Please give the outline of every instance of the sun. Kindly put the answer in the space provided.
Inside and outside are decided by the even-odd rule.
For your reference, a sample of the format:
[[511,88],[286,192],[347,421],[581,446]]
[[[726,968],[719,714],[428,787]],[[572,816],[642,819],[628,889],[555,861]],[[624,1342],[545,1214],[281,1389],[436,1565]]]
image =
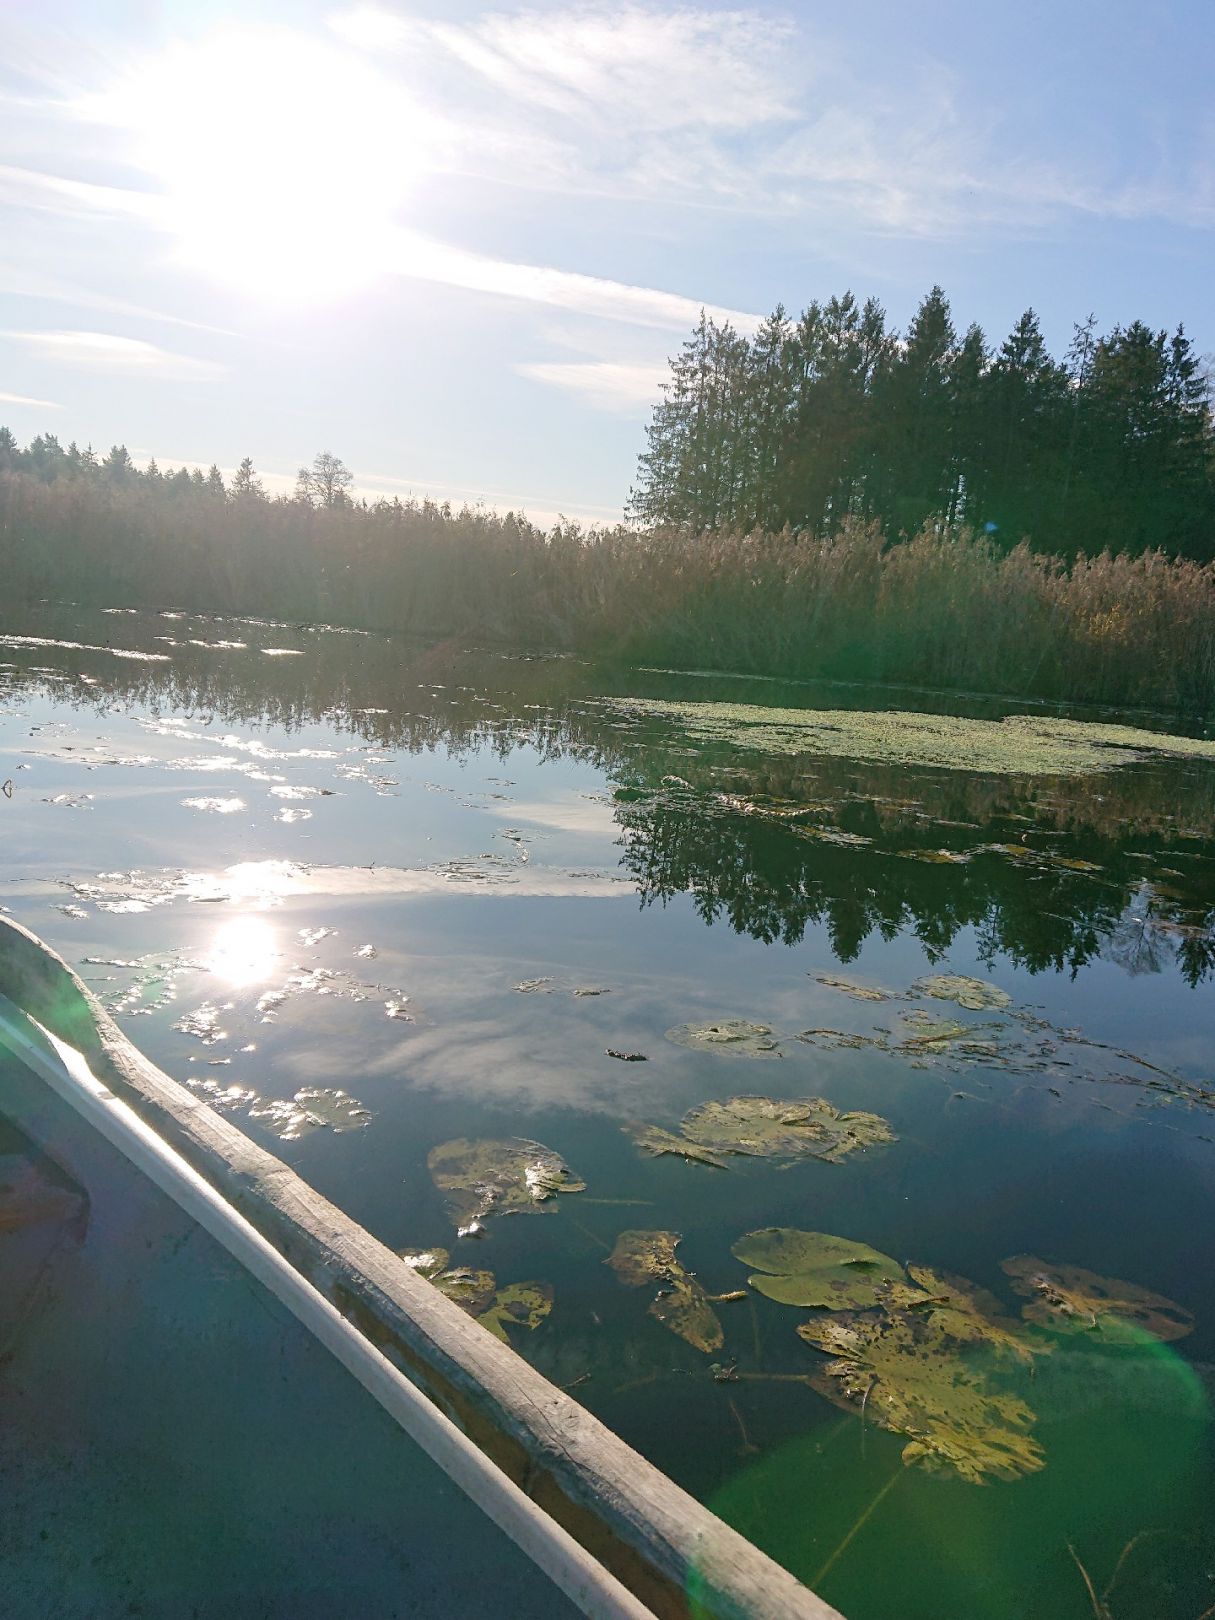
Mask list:
[[128,131],[134,161],[159,183],[164,223],[171,232],[178,261],[250,292],[292,302],[348,293],[391,266],[399,211],[417,175],[424,129],[411,100],[380,70],[342,46],[279,28],[233,28],[188,45],[175,43],[105,97],[110,118]]

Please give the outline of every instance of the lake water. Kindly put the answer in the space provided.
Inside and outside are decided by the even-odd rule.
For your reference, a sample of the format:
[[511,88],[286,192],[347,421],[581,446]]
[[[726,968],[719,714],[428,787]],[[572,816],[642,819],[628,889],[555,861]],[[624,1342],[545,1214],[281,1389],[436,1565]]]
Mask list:
[[[1215,1386],[1215,1063],[1215,761],[1152,756],[1081,775],[1027,776],[893,761],[762,749],[618,699],[999,715],[1027,706],[599,667],[253,621],[44,608],[5,623],[0,641],[0,905],[56,946],[156,1063],[209,1099],[396,1250],[447,1249],[452,1263],[552,1288],[551,1313],[510,1342],[665,1470],[855,1619],[1196,1620],[1215,1602],[1215,1497],[1209,1399]],[[1028,1303],[1000,1262],[1030,1254],[1035,1278],[1067,1266],[1163,1295],[1186,1334],[1171,1339],[1058,1307],[1027,1354],[965,1363],[1032,1420],[1035,1466],[984,1482],[901,1458],[909,1434],[883,1427],[889,1368],[866,1373],[868,1396],[849,1401],[797,1328],[816,1313],[762,1296],[731,1245],[767,1226],[830,1233],[989,1291],[1012,1322]],[[829,1162],[730,1156],[724,1168],[644,1153],[622,1127],[644,1123],[670,1131],[703,1102],[757,1094],[879,1114],[895,1138]],[[444,1141],[510,1137],[544,1143],[588,1185],[459,1237],[426,1161]],[[723,1345],[706,1354],[657,1318],[680,1294],[623,1285],[606,1262],[624,1230],[681,1233],[679,1260],[717,1302]],[[670,1029],[745,1019],[766,1033],[721,1051],[677,1043]],[[917,980],[960,975],[1000,991],[985,1008],[932,997]]]

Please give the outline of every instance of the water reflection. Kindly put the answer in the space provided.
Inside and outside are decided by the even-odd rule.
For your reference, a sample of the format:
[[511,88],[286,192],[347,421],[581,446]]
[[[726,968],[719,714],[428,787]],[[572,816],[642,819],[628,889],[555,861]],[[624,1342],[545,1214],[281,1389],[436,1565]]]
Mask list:
[[266,982],[275,973],[279,955],[275,930],[261,918],[246,916],[223,923],[216,931],[206,958],[206,967],[223,983],[235,989]]
[[[811,756],[770,758],[683,735],[676,726],[624,718],[601,700],[626,691],[754,701],[758,685],[467,652],[448,642],[433,648],[331,631],[200,620],[190,626],[208,650],[178,642],[167,664],[115,659],[93,650],[114,620],[47,608],[47,623],[23,626],[44,639],[37,649],[14,647],[0,690],[12,703],[38,691],[104,713],[116,704],[175,714],[152,732],[225,752],[214,757],[253,780],[275,781],[278,797],[329,790],[284,786],[274,769],[288,759],[335,757],[329,750],[279,752],[216,730],[250,721],[294,732],[325,722],[362,741],[362,755],[336,765],[339,782],[394,796],[400,783],[379,771],[379,750],[417,754],[440,746],[457,759],[485,752],[503,760],[525,744],[546,759],[571,758],[600,768],[615,785],[615,800],[517,805],[491,791],[478,809],[567,836],[618,830],[620,875],[634,881],[646,906],[690,894],[700,916],[761,941],[796,942],[812,924],[824,924],[840,960],[852,961],[867,938],[910,932],[934,955],[945,952],[963,929],[975,930],[985,957],[1004,957],[1031,970],[1075,970],[1099,957],[1132,974],[1174,972],[1192,987],[1215,976],[1215,769],[1200,761],[1153,760],[1089,776],[1061,779],[994,776]],[[763,683],[764,701],[863,706],[890,701],[888,693]],[[160,621],[123,617],[123,643],[159,645]],[[285,646],[292,636],[308,657],[265,659],[257,642],[271,635]],[[1001,712],[999,705],[958,699],[947,707],[979,716]],[[902,692],[900,707],[942,708],[939,696]],[[513,824],[502,833],[525,861],[527,840]],[[54,669],[44,663],[53,629],[61,636]],[[140,765],[146,756],[107,760],[97,762]]]

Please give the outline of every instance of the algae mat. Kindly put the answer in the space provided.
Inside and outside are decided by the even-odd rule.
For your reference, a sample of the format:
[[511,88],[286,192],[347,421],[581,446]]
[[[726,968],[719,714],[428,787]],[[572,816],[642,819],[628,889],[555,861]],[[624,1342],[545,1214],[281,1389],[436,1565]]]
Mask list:
[[1215,740],[1189,738],[1137,728],[1021,714],[1010,715],[998,721],[904,711],[805,710],[707,702],[620,698],[607,700],[608,706],[625,715],[674,721],[695,738],[778,755],[814,754],[990,774],[1060,776],[1092,774],[1157,754],[1215,760]]

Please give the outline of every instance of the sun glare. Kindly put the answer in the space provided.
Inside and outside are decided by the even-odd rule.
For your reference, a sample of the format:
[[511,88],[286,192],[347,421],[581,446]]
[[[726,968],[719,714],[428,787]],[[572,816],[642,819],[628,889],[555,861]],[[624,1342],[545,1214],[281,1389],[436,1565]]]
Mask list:
[[275,932],[267,923],[255,917],[244,917],[223,924],[216,932],[205,960],[207,968],[231,987],[240,988],[262,983],[273,975],[278,955]]
[[243,29],[218,34],[200,44],[173,46],[105,99],[107,114],[131,131],[136,161],[160,181],[180,260],[251,292],[297,302],[347,292],[372,278],[391,262],[397,212],[417,171],[422,130],[407,97],[378,71],[345,49],[285,30]]

